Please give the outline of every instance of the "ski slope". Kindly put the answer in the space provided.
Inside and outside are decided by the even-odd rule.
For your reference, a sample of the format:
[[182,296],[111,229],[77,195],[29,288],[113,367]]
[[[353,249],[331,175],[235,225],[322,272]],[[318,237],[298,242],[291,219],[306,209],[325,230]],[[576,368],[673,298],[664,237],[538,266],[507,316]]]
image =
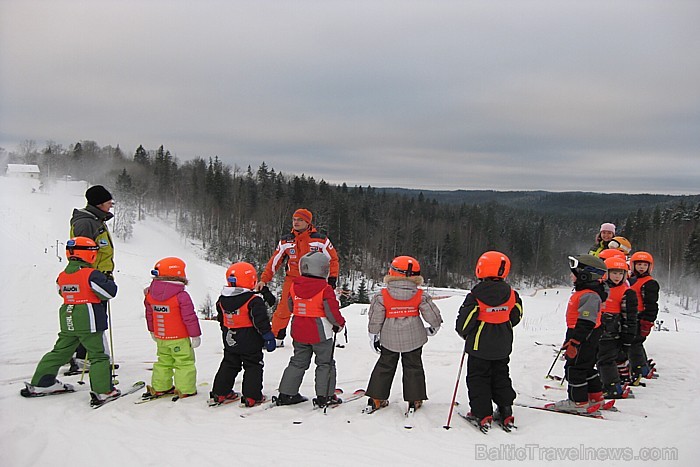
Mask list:
[[[94,410],[89,407],[89,385],[76,385],[77,393],[24,400],[18,393],[43,354],[51,349],[58,331],[57,310],[61,302],[53,283],[66,261],[59,262],[56,252],[62,257],[72,208],[84,206],[84,183],[55,186],[50,193],[32,192],[32,182],[0,177],[0,245],[2,262],[0,324],[0,438],[3,466],[148,466],[191,467],[195,465],[355,466],[458,466],[477,460],[491,460],[487,465],[539,465],[573,461],[577,465],[591,465],[606,457],[606,465],[647,465],[643,457],[676,456],[677,461],[662,465],[697,465],[700,400],[698,357],[700,317],[685,314],[673,298],[662,293],[659,317],[669,332],[652,332],[647,348],[662,376],[642,388],[635,388],[636,399],[617,401],[620,411],[599,420],[514,407],[518,430],[508,434],[495,427],[486,436],[458,417],[453,417],[450,431],[445,428],[464,343],[452,329],[466,290],[432,289],[445,322],[441,331],[426,344],[423,351],[429,399],[416,414],[414,429],[403,429],[403,403],[399,367],[388,407],[372,415],[361,414],[365,398],[323,413],[312,409],[310,403],[261,411],[243,419],[239,415],[247,410],[236,403],[213,409],[205,403],[223,351],[217,322],[202,321],[202,345],[196,350],[199,396],[172,403],[168,398],[136,406],[137,393]],[[196,242],[184,238],[159,219],[149,218],[135,226],[133,239],[126,243],[116,240],[118,297],[111,303],[114,350],[122,389],[141,379],[148,383],[156,349],[145,326],[142,289],[150,282],[150,271],[157,258],[176,255],[186,260],[190,294],[198,308],[208,296],[215,301],[224,282],[225,268],[205,262]],[[544,389],[544,377],[554,357],[555,348],[534,343],[560,344],[565,333],[564,312],[570,290],[562,288],[522,292],[525,319],[516,329],[510,370],[519,402],[545,403],[532,397],[555,399],[564,398],[564,391]],[[348,392],[365,387],[376,359],[368,344],[366,305],[352,305],[342,310],[347,320],[348,340],[338,337],[344,348],[335,348],[339,386]],[[293,349],[288,345],[265,355],[264,394],[275,395],[277,385]],[[300,393],[313,397],[313,367],[307,373]],[[465,374],[461,375],[457,399],[467,408]],[[558,362],[552,373],[562,375],[562,362]],[[76,384],[80,376],[58,378]],[[240,391],[241,374],[234,389]],[[624,456],[638,459],[615,459]]]

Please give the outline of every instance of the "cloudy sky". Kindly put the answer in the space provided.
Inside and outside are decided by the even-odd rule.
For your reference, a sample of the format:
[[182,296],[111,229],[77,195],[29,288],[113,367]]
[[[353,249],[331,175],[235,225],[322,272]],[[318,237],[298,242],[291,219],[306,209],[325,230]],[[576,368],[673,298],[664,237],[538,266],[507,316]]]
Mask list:
[[281,172],[310,175],[333,183],[435,189],[471,189],[678,193],[700,193],[700,2],[695,0],[499,1],[322,0],[318,1],[0,0],[0,146],[11,152],[28,139],[43,147],[49,139],[67,147],[81,139],[119,147],[131,155],[139,144],[151,150],[162,144],[180,160],[217,156],[230,165],[258,167],[262,161]]

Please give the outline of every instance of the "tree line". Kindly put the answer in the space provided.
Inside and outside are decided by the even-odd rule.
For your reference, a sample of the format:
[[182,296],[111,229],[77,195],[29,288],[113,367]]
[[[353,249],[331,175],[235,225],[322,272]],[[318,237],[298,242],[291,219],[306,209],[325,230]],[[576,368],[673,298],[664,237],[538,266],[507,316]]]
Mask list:
[[627,213],[606,214],[605,200],[635,195],[594,195],[601,199],[600,217],[595,221],[596,207],[589,204],[586,216],[569,209],[552,209],[552,203],[560,202],[570,207],[591,197],[581,193],[544,193],[547,209],[499,202],[500,192],[479,193],[479,202],[454,200],[458,193],[451,193],[449,202],[439,201],[440,195],[416,190],[393,190],[361,186],[333,185],[306,174],[284,174],[262,162],[256,169],[227,166],[217,156],[179,162],[163,145],[153,151],[140,146],[130,155],[115,146],[100,147],[95,141],[80,141],[67,148],[49,141],[42,149],[32,142],[25,142],[18,153],[11,153],[11,162],[39,164],[46,185],[53,179],[69,177],[107,185],[118,199],[113,230],[117,236],[128,241],[134,222],[150,215],[170,220],[182,234],[202,242],[209,260],[224,265],[233,261],[248,261],[261,268],[275,247],[279,237],[290,229],[290,214],[300,206],[312,210],[317,229],[328,234],[339,253],[341,268],[339,284],[356,293],[364,277],[371,283],[380,282],[392,257],[405,254],[418,258],[424,276],[431,286],[469,288],[474,284],[474,265],[482,252],[493,249],[503,251],[512,259],[512,281],[520,286],[546,287],[569,282],[566,256],[588,252],[601,222],[614,222],[618,227],[618,234],[629,238],[635,250],[647,250],[655,256],[655,274],[665,287],[685,297],[687,307],[691,298],[697,299],[700,277],[700,196],[646,196],[645,206]]

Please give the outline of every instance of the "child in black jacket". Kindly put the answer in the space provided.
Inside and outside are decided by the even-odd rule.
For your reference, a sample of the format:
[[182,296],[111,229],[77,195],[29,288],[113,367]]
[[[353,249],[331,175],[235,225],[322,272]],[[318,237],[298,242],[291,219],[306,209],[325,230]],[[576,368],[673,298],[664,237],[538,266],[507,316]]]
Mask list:
[[[518,324],[522,318],[522,303],[520,297],[505,280],[510,270],[510,260],[505,254],[495,251],[488,251],[479,258],[476,268],[476,276],[480,281],[467,296],[459,311],[456,324],[456,331],[465,341],[465,350],[469,355],[467,363],[467,383],[471,417],[483,427],[487,427],[493,418],[508,426],[514,425],[512,405],[516,395],[509,374],[509,356],[512,350],[513,336],[512,328]],[[497,404],[497,413],[493,412],[493,403]]]
[[224,356],[214,380],[213,388],[210,394],[209,405],[213,406],[235,401],[240,397],[233,389],[235,379],[239,372],[244,369],[242,388],[243,404],[249,408],[266,400],[262,393],[263,379],[263,345],[269,353],[276,349],[276,341],[272,333],[266,303],[271,307],[275,302],[275,296],[265,287],[262,291],[265,301],[253,289],[257,282],[257,272],[251,264],[244,262],[231,264],[226,273],[228,286],[224,287],[216,304],[218,314],[217,318],[221,326],[224,348]]

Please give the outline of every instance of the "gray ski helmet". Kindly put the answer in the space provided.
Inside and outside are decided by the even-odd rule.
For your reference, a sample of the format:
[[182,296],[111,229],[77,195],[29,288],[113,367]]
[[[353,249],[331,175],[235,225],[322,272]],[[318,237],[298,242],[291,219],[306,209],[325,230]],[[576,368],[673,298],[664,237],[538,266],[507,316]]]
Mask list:
[[330,267],[330,259],[322,253],[318,251],[314,251],[306,254],[300,259],[299,268],[302,275],[307,276],[312,276],[327,279],[329,275]]
[[604,261],[598,257],[592,255],[584,254],[586,255],[569,256],[569,264],[571,272],[582,282],[586,282],[598,280],[603,278],[607,271],[607,267]]

